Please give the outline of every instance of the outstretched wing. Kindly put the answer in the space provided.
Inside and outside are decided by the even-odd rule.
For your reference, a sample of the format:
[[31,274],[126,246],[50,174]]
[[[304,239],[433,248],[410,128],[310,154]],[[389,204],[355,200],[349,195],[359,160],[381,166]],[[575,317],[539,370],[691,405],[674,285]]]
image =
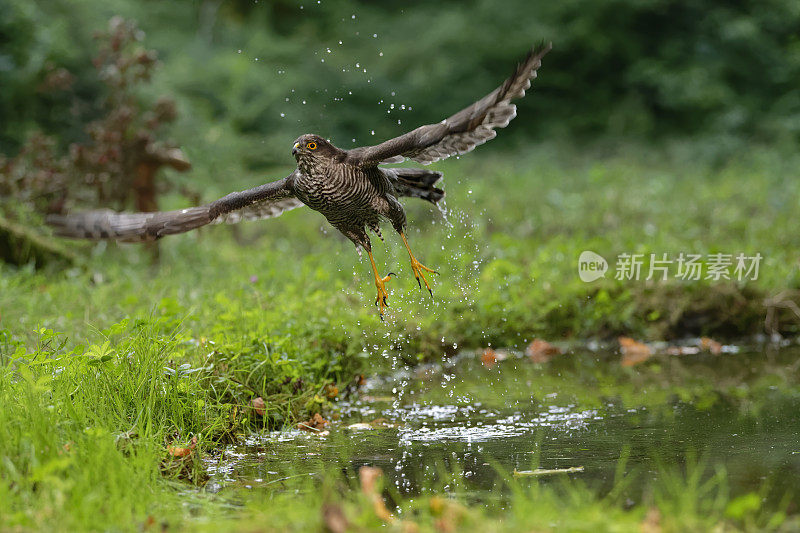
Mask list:
[[59,236],[79,239],[102,240],[106,239],[124,242],[135,242],[154,241],[166,235],[186,232],[211,223],[235,223],[240,221],[275,217],[290,209],[304,205],[293,195],[292,184],[297,170],[286,178],[244,191],[232,193],[218,200],[202,206],[166,212],[140,213],[119,213],[108,210],[94,211],[64,215],[49,215],[45,221],[54,228],[54,232]]
[[523,61],[519,63],[514,72],[502,85],[477,102],[437,124],[425,125],[405,134],[374,146],[356,148],[348,151],[347,161],[354,165],[365,166],[388,162],[399,162],[401,157],[427,164],[455,155],[466,153],[496,136],[495,128],[505,127],[516,115],[516,107],[511,101],[524,96],[526,91],[531,85],[531,80],[535,78],[543,56],[550,51],[552,44],[539,44],[530,51]]

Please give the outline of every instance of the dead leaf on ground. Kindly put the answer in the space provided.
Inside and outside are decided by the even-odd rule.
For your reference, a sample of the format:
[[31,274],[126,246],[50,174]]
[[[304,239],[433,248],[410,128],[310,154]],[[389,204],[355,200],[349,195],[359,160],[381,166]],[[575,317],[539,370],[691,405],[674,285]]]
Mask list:
[[168,446],[167,449],[168,454],[174,457],[185,457],[190,455],[195,448],[197,443],[197,438],[195,435],[191,440],[188,446],[184,447],[178,447],[171,445]]
[[160,467],[162,474],[168,477],[174,477],[188,481],[198,486],[204,484],[208,479],[208,475],[204,468],[202,468],[200,454],[196,450],[198,439],[195,435],[191,440],[187,446],[181,446],[167,445],[167,457],[161,462]]
[[481,361],[483,365],[488,369],[493,368],[496,364],[496,363],[507,359],[508,355],[505,351],[497,351],[490,347],[487,347],[481,355]]
[[631,338],[622,336],[618,338],[620,344],[622,356],[621,365],[624,366],[629,367],[645,361],[651,357],[652,353],[648,346]]
[[250,402],[254,412],[258,415],[264,417],[266,410],[266,403],[262,397],[256,397]]
[[323,523],[327,531],[331,533],[345,533],[349,527],[349,523],[341,507],[337,505],[329,503],[324,503],[321,509]]
[[705,351],[707,351],[715,355],[721,354],[723,346],[722,344],[708,337],[702,337],[700,340],[700,348]]
[[481,356],[481,361],[482,365],[488,369],[492,368],[496,365],[497,361],[497,355],[495,351],[491,348],[486,348],[483,352]]
[[528,357],[535,363],[545,363],[550,361],[555,356],[562,354],[561,349],[542,339],[534,339],[529,345],[526,350]]
[[362,466],[359,470],[359,477],[363,494],[371,501],[376,516],[385,522],[392,522],[396,519],[387,508],[381,496],[378,491],[379,489],[378,482],[384,474],[380,468],[368,466]]
[[315,431],[315,432],[323,430],[327,426],[329,425],[329,422],[322,417],[319,413],[315,413],[314,416],[307,421],[303,422],[297,424],[297,428],[302,430],[311,431]]

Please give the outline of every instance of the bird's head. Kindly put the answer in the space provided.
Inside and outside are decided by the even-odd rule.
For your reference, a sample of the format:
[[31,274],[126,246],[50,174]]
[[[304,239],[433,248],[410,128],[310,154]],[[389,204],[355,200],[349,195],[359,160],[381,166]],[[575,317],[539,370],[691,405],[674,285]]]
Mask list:
[[314,134],[305,134],[296,139],[293,145],[292,154],[300,164],[302,162],[326,161],[337,157],[343,151],[337,148],[324,138]]

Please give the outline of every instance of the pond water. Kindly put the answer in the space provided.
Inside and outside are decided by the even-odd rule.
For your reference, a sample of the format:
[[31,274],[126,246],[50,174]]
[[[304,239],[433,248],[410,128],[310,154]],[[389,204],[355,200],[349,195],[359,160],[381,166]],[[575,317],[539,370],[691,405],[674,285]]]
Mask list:
[[636,479],[624,492],[632,505],[641,497],[641,486],[659,476],[665,468],[682,467],[694,456],[712,473],[715,467],[724,466],[732,495],[769,485],[768,498],[778,498],[800,484],[800,350],[788,347],[779,351],[742,351],[718,355],[658,356],[632,368],[621,367],[618,355],[610,352],[574,351],[543,364],[534,364],[521,354],[511,354],[488,369],[477,354],[464,354],[436,365],[399,370],[370,378],[354,400],[342,404],[341,418],[321,433],[294,430],[255,436],[210,461],[208,490],[224,492],[227,488],[299,488],[304,480],[334,470],[354,475],[360,465],[380,466],[398,493],[411,496],[429,491],[458,493],[477,500],[496,497],[504,491],[503,472],[583,467],[583,471],[537,478],[538,482],[562,482],[565,476],[581,480],[601,494],[612,489],[618,467]]

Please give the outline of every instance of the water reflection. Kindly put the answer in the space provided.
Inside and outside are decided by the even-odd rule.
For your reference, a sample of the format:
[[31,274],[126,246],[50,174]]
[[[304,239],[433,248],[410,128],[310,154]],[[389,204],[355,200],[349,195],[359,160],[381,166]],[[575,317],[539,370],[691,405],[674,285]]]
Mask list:
[[[426,372],[427,379],[414,379],[407,370],[370,383],[360,400],[342,406],[342,418],[326,436],[295,430],[256,436],[209,462],[210,490],[220,490],[229,485],[292,487],[295,481],[336,469],[352,473],[361,465],[381,466],[401,494],[417,494],[431,489],[464,492],[478,499],[494,497],[503,483],[498,471],[584,467],[584,472],[569,474],[602,491],[610,490],[621,454],[627,454],[626,472],[637,472],[642,483],[656,475],[659,466],[683,464],[688,454],[703,455],[710,464],[724,464],[733,493],[754,489],[769,478],[776,494],[800,484],[800,394],[797,377],[778,358],[767,359],[758,353],[731,355],[739,359],[719,371],[709,370],[703,357],[618,373],[609,384],[608,371],[594,354],[571,355],[569,361],[549,366],[525,365],[525,361],[507,361],[506,367],[490,373],[468,356],[447,364],[446,371]],[[797,352],[787,354],[787,361],[796,361]],[[635,495],[637,484],[628,489]]]

